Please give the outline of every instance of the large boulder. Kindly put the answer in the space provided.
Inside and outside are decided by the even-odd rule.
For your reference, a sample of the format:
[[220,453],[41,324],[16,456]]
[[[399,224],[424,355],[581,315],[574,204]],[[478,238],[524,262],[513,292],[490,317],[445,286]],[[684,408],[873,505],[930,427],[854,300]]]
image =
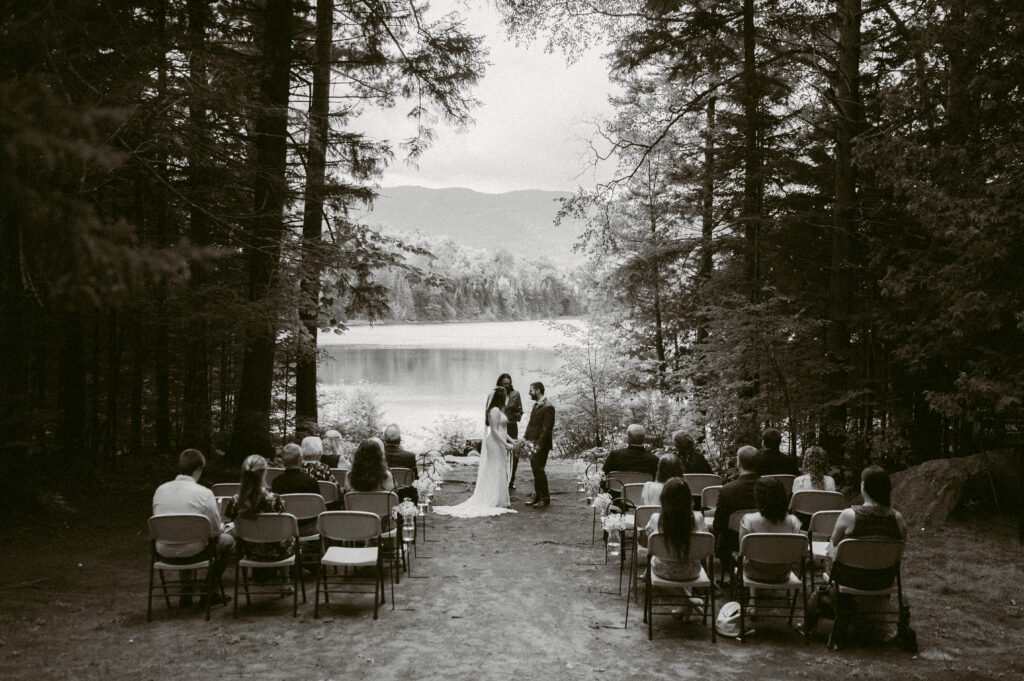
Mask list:
[[999,450],[958,458],[932,460],[892,475],[892,505],[901,512],[911,525],[936,527],[942,525],[965,496],[983,505],[1007,512],[1016,508],[1021,494],[1021,483],[1018,456],[1013,450]]

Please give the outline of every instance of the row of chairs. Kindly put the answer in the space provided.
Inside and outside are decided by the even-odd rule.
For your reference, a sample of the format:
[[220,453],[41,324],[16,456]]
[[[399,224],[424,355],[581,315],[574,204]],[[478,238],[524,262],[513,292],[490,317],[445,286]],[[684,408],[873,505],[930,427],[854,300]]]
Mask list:
[[[331,471],[335,479],[333,483],[329,481],[318,481],[321,486],[321,493],[327,498],[331,493],[329,485],[335,485],[335,499],[328,499],[328,504],[332,501],[337,501],[337,490],[344,489],[347,479],[348,469],[342,468],[332,468]],[[221,498],[226,497],[231,497],[238,494],[240,490],[240,483],[215,483],[211,488],[215,497]],[[390,469],[395,482],[396,487],[403,487],[411,485],[413,480],[413,473],[411,469],[395,467]],[[265,477],[265,481],[269,488],[272,481],[286,469],[279,468],[268,468]]]
[[[382,519],[390,517],[391,509],[399,503],[395,492],[351,492],[345,495],[346,511],[326,511],[326,498],[315,494],[282,494],[287,512],[262,514],[254,519],[236,519],[235,536],[240,544],[270,544],[294,541],[295,551],[280,560],[264,561],[245,557],[240,545],[236,551],[233,614],[237,617],[239,588],[243,589],[247,605],[251,605],[251,595],[258,593],[280,593],[280,588],[291,585],[293,601],[293,616],[297,614],[299,592],[306,603],[303,567],[309,567],[317,573],[314,617],[319,615],[319,594],[323,591],[325,603],[329,603],[329,594],[347,591],[343,586],[358,576],[358,568],[374,568],[374,618],[377,618],[378,603],[384,603],[383,561],[387,561],[394,609],[394,584],[400,580],[401,569],[410,570],[411,560],[402,537],[402,518],[390,531],[382,531]],[[213,583],[212,563],[216,550],[216,538],[210,539],[210,521],[203,515],[184,514],[151,517],[149,523],[152,548],[146,618],[151,619],[153,594],[160,590],[169,609],[172,597],[195,594],[205,597],[207,621],[210,615],[210,604],[216,595],[222,593],[222,585]],[[206,549],[185,565],[163,559],[156,551],[157,541],[174,543],[207,542]],[[186,571],[206,570],[206,578],[202,584],[182,578]],[[276,576],[258,585],[251,582],[252,571],[259,569]],[[300,534],[300,526],[306,527],[316,519],[316,533]],[[177,579],[167,580],[165,573],[174,573]]]

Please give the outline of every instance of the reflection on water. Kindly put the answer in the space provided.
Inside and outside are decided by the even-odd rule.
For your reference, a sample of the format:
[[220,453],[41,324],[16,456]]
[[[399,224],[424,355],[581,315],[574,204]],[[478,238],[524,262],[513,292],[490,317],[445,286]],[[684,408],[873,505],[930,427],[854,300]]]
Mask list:
[[[371,385],[388,420],[402,425],[404,440],[413,445],[422,444],[429,428],[435,425],[442,416],[452,414],[468,419],[478,431],[473,436],[482,437],[485,401],[499,374],[507,372],[512,375],[514,385],[522,394],[527,415],[532,404],[527,396],[529,383],[536,380],[550,381],[550,375],[560,364],[550,341],[546,347],[520,345],[514,348],[498,349],[485,342],[474,343],[475,338],[489,339],[501,331],[502,323],[453,324],[444,332],[456,341],[459,347],[438,347],[437,334],[432,334],[427,347],[414,347],[416,336],[423,337],[422,325],[400,325],[376,328],[387,331],[380,345],[358,344],[335,344],[321,346],[329,358],[319,369],[320,384],[327,395],[336,394],[342,385],[352,385],[364,380]],[[522,331],[536,331],[513,321],[516,336]],[[525,415],[521,423],[520,433],[528,420]],[[539,322],[526,322],[541,328]]]

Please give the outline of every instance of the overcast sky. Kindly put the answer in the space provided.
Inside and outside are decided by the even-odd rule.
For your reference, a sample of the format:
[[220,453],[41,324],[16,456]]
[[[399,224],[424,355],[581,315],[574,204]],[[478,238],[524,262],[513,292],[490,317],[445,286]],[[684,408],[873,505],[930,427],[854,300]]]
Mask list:
[[[482,105],[473,112],[475,123],[462,133],[439,123],[434,145],[421,156],[417,168],[408,166],[399,155],[382,179],[382,186],[415,185],[430,187],[464,187],[494,194],[521,189],[574,190],[579,186],[592,186],[595,181],[594,170],[589,166],[588,137],[594,120],[611,115],[607,99],[610,88],[600,50],[591,51],[569,67],[562,53],[545,54],[542,41],[520,48],[507,41],[497,13],[480,0],[434,0],[431,10],[439,14],[446,9],[460,9],[472,34],[484,35],[491,64],[473,92]],[[394,110],[367,112],[359,123],[369,134],[394,140],[410,136],[415,129],[404,118],[409,106],[398,105]],[[607,169],[596,177],[606,180],[611,171]]]

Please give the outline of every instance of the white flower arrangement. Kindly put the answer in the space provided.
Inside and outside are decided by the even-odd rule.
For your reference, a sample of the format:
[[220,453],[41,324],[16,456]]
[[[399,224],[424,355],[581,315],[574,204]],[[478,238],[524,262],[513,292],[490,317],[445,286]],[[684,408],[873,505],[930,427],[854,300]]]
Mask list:
[[628,516],[620,513],[614,513],[603,516],[602,523],[604,530],[609,532],[618,531],[622,531],[632,529],[634,521],[632,516]]
[[610,506],[612,502],[612,498],[610,494],[606,493],[601,493],[595,497],[592,503],[592,507],[604,514]]
[[430,476],[423,476],[412,481],[412,485],[417,491],[420,499],[425,501],[428,496],[434,492],[436,482]]
[[601,488],[602,482],[606,479],[604,475],[601,471],[593,471],[583,479],[583,483],[584,489],[588,496],[598,496]]
[[396,519],[401,515],[405,519],[418,515],[418,511],[417,506],[411,501],[407,499],[391,509],[391,516]]

